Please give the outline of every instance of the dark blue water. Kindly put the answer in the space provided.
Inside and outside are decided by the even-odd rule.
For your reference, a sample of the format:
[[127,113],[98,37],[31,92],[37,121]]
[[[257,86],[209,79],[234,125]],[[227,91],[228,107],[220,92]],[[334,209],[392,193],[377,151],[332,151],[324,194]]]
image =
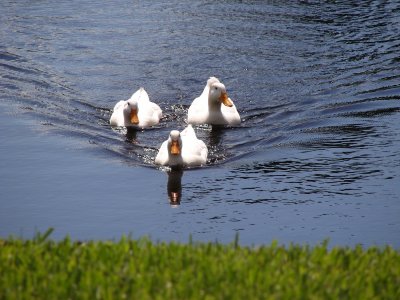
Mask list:
[[[103,3],[96,1],[2,1],[0,5],[0,125],[0,235],[32,236],[35,231],[55,227],[54,238],[60,238],[68,234],[77,239],[108,239],[131,233],[134,237],[149,235],[154,239],[188,241],[190,234],[195,240],[231,242],[238,231],[243,244],[263,244],[275,239],[281,242],[317,243],[328,237],[333,245],[400,245],[400,41],[400,4],[396,1],[376,1],[321,3],[215,1],[152,1],[146,4],[120,0]],[[187,110],[192,100],[200,94],[209,76],[217,76],[224,82],[243,119],[240,127],[219,129],[202,126],[196,129],[197,135],[210,147],[207,167],[172,173],[154,166],[153,161],[158,148],[171,129],[184,129]],[[167,118],[154,129],[136,132],[112,129],[108,124],[112,108],[118,100],[127,98],[142,85],[162,108]],[[180,194],[180,204],[170,205],[170,193]]]

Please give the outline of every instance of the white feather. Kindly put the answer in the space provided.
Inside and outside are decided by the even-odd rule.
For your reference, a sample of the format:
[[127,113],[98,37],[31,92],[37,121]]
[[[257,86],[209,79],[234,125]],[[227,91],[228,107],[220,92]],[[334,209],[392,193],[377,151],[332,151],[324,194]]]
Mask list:
[[226,93],[226,88],[216,77],[210,77],[201,95],[194,99],[188,111],[188,123],[198,125],[202,124],[221,125],[239,125],[241,122],[240,116],[232,100],[229,98],[232,103],[232,107],[224,106],[220,100],[221,94]]
[[[163,142],[155,159],[155,163],[159,165],[173,167],[184,167],[186,166],[191,167],[196,166],[200,166],[205,164],[207,159],[208,151],[207,147],[203,141],[198,139],[192,126],[188,125],[181,133],[175,130],[171,131],[169,138]],[[180,146],[180,154],[171,154],[170,148],[171,146],[172,140],[178,141]]]
[[[110,119],[110,124],[113,126],[121,126],[132,127],[145,128],[153,126],[158,124],[162,116],[162,111],[160,107],[155,103],[151,102],[147,93],[144,88],[140,88],[132,95],[130,99],[124,101],[124,100],[119,101],[114,107],[113,112]],[[132,124],[130,118],[129,118],[131,107],[137,107],[137,114],[139,122],[138,124]]]

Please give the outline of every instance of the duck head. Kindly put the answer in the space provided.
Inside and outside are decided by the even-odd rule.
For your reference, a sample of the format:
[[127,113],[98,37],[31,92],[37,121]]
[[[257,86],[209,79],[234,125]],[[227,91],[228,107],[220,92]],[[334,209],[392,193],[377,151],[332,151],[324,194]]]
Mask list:
[[124,110],[124,112],[125,118],[129,120],[131,124],[136,125],[140,124],[139,123],[138,110],[138,105],[137,101],[133,100],[128,100],[125,105]]
[[[209,93],[209,97],[208,97],[210,105],[211,104],[222,104],[228,107],[232,107],[233,106],[233,102],[232,101],[228,96],[225,86],[221,82],[217,81],[212,81],[210,85]],[[211,77],[209,80],[210,81]]]
[[172,155],[180,155],[181,153],[182,146],[182,142],[181,138],[180,133],[178,130],[172,130],[170,133],[170,135],[168,141],[168,152]]

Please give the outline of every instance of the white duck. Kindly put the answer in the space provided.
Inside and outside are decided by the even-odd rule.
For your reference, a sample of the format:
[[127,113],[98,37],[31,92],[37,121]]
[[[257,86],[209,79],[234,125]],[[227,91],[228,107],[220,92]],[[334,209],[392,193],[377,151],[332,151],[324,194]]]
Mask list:
[[133,127],[144,128],[152,126],[158,124],[162,115],[162,110],[156,103],[150,102],[149,97],[147,93],[143,87],[142,87],[132,95],[130,99],[126,100],[122,100],[117,103],[114,108],[110,120],[110,124],[113,126],[120,126]]
[[188,111],[188,123],[197,125],[201,124],[222,125],[237,125],[241,123],[240,116],[232,100],[228,97],[225,86],[215,77],[210,77],[201,95],[195,99],[193,101]]
[[155,163],[159,165],[173,167],[183,167],[187,166],[190,167],[204,165],[207,159],[208,151],[207,147],[203,141],[198,139],[192,126],[188,125],[182,132],[175,130],[171,130],[168,140],[163,142],[155,159]]

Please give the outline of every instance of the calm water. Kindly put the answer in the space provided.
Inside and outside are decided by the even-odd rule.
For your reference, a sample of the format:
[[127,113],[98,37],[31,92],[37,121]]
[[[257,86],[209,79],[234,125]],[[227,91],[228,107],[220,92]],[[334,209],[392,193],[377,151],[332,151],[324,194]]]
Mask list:
[[[328,237],[333,245],[400,245],[400,5],[398,1],[368,1],[321,3],[214,1],[151,1],[147,3],[116,1],[2,1],[0,5],[0,125],[0,236],[13,234],[30,237],[35,231],[55,227],[53,237],[60,238],[68,234],[77,239],[108,239],[131,233],[134,237],[149,235],[154,239],[188,241],[190,234],[195,240],[231,242],[238,231],[243,244],[263,244],[275,239],[281,242],[317,243]],[[171,129],[184,129],[187,110],[192,100],[200,94],[208,77],[218,76],[225,84],[243,119],[241,126],[233,128],[196,127],[197,135],[210,147],[207,167],[173,173],[158,169],[152,162],[160,145]],[[112,129],[108,124],[111,109],[118,100],[127,98],[142,85],[162,108],[167,118],[157,127],[148,131],[130,132]],[[181,194],[180,205],[170,205],[170,193]]]

